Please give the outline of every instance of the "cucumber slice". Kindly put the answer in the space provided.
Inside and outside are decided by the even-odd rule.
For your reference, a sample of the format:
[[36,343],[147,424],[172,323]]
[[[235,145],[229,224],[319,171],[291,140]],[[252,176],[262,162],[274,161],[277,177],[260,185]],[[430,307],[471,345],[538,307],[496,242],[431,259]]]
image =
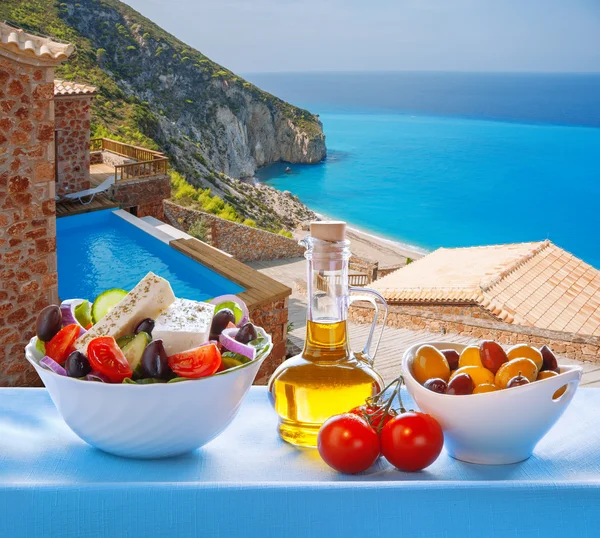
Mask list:
[[214,314],[223,309],[228,309],[232,311],[234,315],[236,326],[240,322],[244,314],[242,310],[238,304],[232,301],[228,301],[219,304],[214,308]]
[[43,341],[36,337],[36,341],[35,346],[36,348],[42,355],[46,355],[45,343]]
[[151,340],[151,338],[146,332],[141,332],[136,335],[123,346],[122,351],[130,366],[133,373],[132,378],[135,380],[142,376],[142,359],[143,353],[146,347]]
[[117,305],[128,293],[127,291],[120,289],[111,289],[104,292],[97,297],[93,303],[91,311],[94,325],[101,319]]
[[86,300],[81,303],[75,307],[74,312],[75,317],[81,326],[85,328],[92,323],[92,316],[91,305],[89,301]]
[[119,348],[123,349],[125,345],[135,338],[135,335],[127,335],[120,338],[116,341]]
[[222,353],[222,363],[225,370],[236,367],[251,361],[251,359],[242,355],[230,352]]

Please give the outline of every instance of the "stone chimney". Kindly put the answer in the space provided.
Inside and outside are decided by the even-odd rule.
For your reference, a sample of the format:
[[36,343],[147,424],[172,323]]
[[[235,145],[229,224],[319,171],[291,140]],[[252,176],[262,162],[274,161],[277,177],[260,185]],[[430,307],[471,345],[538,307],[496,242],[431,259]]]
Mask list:
[[40,309],[58,300],[57,279],[55,204],[54,89],[54,68],[68,58],[74,49],[73,45],[58,43],[50,39],[29,34],[0,22],[0,386],[40,384],[37,375],[24,359],[24,346],[34,334],[35,319]]

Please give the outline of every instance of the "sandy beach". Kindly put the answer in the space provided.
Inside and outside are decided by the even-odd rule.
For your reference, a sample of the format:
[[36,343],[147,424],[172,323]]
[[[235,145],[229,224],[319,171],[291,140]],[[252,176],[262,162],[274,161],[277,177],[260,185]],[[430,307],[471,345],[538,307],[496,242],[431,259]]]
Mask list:
[[[401,264],[405,264],[408,257],[414,260],[423,257],[427,252],[410,248],[392,240],[386,239],[376,235],[365,232],[349,226],[347,230],[347,236],[351,243],[351,247],[352,253],[360,257],[379,262],[379,267],[384,267]],[[307,232],[302,230],[297,230],[293,232],[294,238],[299,240],[305,236]],[[326,216],[320,215],[318,216],[324,220],[328,220]]]

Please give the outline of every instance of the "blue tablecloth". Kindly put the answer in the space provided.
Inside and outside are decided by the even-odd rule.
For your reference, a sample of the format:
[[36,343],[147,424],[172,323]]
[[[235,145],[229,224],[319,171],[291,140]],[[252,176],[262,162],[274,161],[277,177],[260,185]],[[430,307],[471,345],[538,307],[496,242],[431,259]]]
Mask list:
[[580,389],[566,414],[536,448],[534,456],[524,463],[498,467],[472,465],[453,460],[444,453],[427,471],[411,474],[394,471],[383,459],[361,476],[343,476],[329,469],[314,450],[298,450],[280,441],[276,432],[276,419],[263,388],[252,388],[234,422],[221,436],[199,451],[176,459],[148,461],[121,459],[93,449],[74,435],[62,421],[44,389],[0,389],[0,537],[41,536],[81,537],[164,537],[185,536],[226,537],[278,536],[297,538],[312,536],[338,537],[400,536],[571,537],[600,536],[600,389]]

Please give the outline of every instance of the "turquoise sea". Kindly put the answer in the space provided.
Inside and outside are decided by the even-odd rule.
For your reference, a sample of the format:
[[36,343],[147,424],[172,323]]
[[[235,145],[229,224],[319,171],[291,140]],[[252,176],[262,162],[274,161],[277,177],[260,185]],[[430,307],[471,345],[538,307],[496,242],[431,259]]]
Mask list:
[[296,193],[309,207],[328,216],[343,219],[361,229],[422,249],[540,240],[547,238],[596,267],[600,267],[600,75],[471,75],[386,73],[329,75],[271,74],[247,76],[250,80],[270,92],[319,114],[327,137],[328,157],[319,165],[291,165],[292,174],[285,173],[286,163],[278,163],[258,171],[257,178],[279,189]]

